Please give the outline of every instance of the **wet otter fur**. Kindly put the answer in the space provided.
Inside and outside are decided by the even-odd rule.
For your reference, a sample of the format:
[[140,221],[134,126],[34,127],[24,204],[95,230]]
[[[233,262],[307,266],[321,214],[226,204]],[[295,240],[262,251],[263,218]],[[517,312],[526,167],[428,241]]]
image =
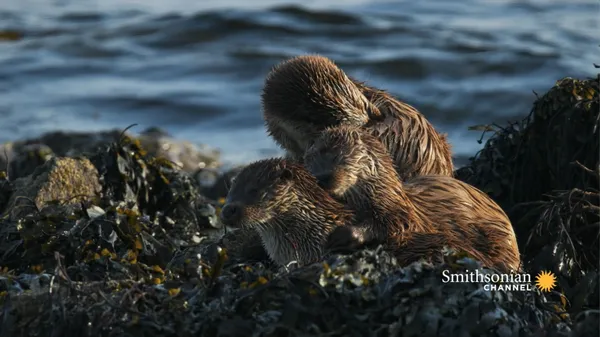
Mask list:
[[318,261],[322,258],[329,233],[335,228],[353,222],[353,213],[331,197],[326,191],[319,187],[316,178],[301,165],[284,159],[275,158],[262,160],[249,164],[236,177],[227,196],[225,204],[221,212],[221,220],[226,226],[248,229],[255,229],[258,233],[265,249],[272,260],[280,266],[286,266],[293,262],[303,266]]
[[330,235],[330,245],[353,245],[358,246],[371,242],[391,244],[402,241],[405,233],[415,232],[426,233],[438,233],[443,236],[449,246],[459,247],[489,266],[505,271],[516,271],[520,266],[520,257],[515,235],[509,219],[502,209],[484,193],[472,186],[451,177],[438,175],[418,176],[404,182],[399,177],[383,144],[376,138],[360,128],[345,126],[327,128],[305,154],[305,166],[318,178],[319,184],[356,213],[356,225],[338,229]]
[[306,147],[310,144],[310,140],[317,136],[321,130],[328,126],[337,125],[352,125],[361,126],[369,123],[371,113],[377,118],[381,118],[379,111],[354,85],[343,85],[347,83],[352,83],[345,73],[334,65],[329,59],[316,56],[299,56],[278,64],[267,76],[262,93],[263,114],[268,134],[287,151],[287,156],[301,162]]
[[452,160],[452,149],[446,134],[438,133],[425,117],[415,107],[396,99],[384,90],[368,86],[364,83],[353,79],[354,83],[372,104],[376,106],[385,118],[383,121],[376,119],[367,125],[372,135],[379,139],[387,149],[394,162],[397,172],[403,180],[422,175],[436,175],[453,176],[454,168]]
[[458,241],[449,233],[439,231],[437,232],[406,232],[401,236],[392,237],[387,243],[387,248],[394,251],[395,256],[401,266],[405,266],[420,260],[424,260],[433,263],[444,263],[444,249],[448,248],[457,253],[467,253],[470,257],[478,259],[480,261],[487,261],[486,257],[478,251],[474,251],[468,245],[465,247],[463,240]]
[[287,152],[288,157],[301,162],[304,152],[311,142],[320,132],[328,127],[343,125],[367,128],[384,143],[395,162],[398,172],[404,180],[417,175],[437,174],[453,176],[453,165],[451,155],[451,148],[445,136],[438,133],[422,114],[413,107],[397,100],[383,90],[376,89],[349,77],[328,58],[316,55],[306,55],[289,59],[276,66],[268,75],[264,85],[262,96],[263,113],[268,134]]

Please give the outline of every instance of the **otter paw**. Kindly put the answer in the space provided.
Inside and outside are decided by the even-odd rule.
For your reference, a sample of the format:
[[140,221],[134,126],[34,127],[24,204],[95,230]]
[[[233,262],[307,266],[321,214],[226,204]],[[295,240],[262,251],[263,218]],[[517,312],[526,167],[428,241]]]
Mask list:
[[334,229],[330,234],[325,248],[331,251],[350,250],[357,249],[363,245],[362,235],[359,229],[351,226],[341,226]]

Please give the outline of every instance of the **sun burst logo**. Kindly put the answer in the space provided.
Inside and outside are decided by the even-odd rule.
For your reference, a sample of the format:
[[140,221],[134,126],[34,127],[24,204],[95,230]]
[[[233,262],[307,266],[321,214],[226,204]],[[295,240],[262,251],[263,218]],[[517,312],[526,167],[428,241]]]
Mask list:
[[545,292],[548,292],[554,288],[556,284],[556,280],[555,275],[551,272],[541,271],[536,277],[536,286],[541,290]]

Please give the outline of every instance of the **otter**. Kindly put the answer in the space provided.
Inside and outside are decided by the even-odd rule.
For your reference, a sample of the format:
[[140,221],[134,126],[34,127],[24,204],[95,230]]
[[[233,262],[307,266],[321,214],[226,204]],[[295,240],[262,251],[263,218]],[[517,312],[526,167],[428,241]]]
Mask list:
[[293,262],[304,265],[319,261],[323,257],[324,249],[329,233],[336,227],[352,223],[353,213],[331,197],[326,191],[319,187],[316,178],[301,165],[282,158],[272,158],[254,162],[243,168],[235,178],[220,214],[222,222],[228,227],[243,228],[251,228],[257,231],[270,258],[280,266],[286,266]]
[[336,198],[344,202],[357,215],[355,224],[334,230],[329,238],[329,246],[350,245],[358,246],[373,242],[387,243],[402,241],[407,232],[441,233],[451,246],[456,245],[470,253],[487,265],[505,271],[516,271],[520,266],[520,257],[513,226],[504,211],[486,194],[474,187],[449,176],[435,175],[417,176],[403,182],[397,173],[384,145],[368,132],[359,128],[347,126],[327,127],[306,152],[304,159],[307,169],[316,176],[320,185]]
[[[472,245],[465,245],[465,238],[458,238],[451,232],[444,232],[439,231],[435,232],[406,232],[400,236],[391,237],[386,244],[386,249],[393,251],[399,265],[406,266],[417,261],[422,260],[432,263],[444,263],[444,249],[448,248],[459,254],[464,253],[468,256],[476,259],[485,264],[489,265],[492,263],[488,257],[483,254]],[[500,265],[503,271],[509,271],[504,265]]]
[[306,149],[321,131],[329,127],[343,125],[359,127],[367,129],[384,143],[395,162],[398,172],[403,180],[418,175],[440,174],[439,175],[453,176],[453,166],[450,146],[445,135],[439,134],[422,114],[412,106],[397,100],[382,90],[371,87],[348,76],[328,58],[316,55],[306,55],[292,58],[279,64],[267,75],[262,94],[263,115],[268,133],[285,151],[288,158],[301,162]]
[[269,262],[270,258],[263,245],[262,246],[261,238],[257,232],[257,231],[251,228],[236,228],[238,229],[228,231],[222,236],[218,242],[219,245],[225,248],[228,256],[231,261],[239,262],[240,260],[247,261],[252,261]]

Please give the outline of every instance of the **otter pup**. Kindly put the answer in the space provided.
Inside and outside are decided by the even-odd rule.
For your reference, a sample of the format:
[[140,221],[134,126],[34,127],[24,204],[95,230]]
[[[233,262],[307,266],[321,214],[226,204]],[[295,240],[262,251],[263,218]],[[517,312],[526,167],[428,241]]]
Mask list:
[[270,258],[279,265],[286,266],[292,262],[304,265],[319,261],[322,257],[328,235],[336,227],[352,222],[353,213],[331,197],[326,191],[319,187],[316,178],[301,165],[282,159],[265,159],[253,163],[245,167],[236,177],[226,198],[226,203],[221,212],[221,220],[226,226],[242,228],[252,228],[257,231]]
[[314,55],[308,55],[292,58],[277,65],[268,75],[265,82],[262,95],[263,113],[268,134],[287,152],[288,157],[301,162],[305,150],[321,131],[328,127],[342,125],[361,127],[368,129],[384,143],[397,166],[398,172],[403,180],[418,175],[436,174],[453,176],[453,167],[450,147],[445,136],[438,133],[422,114],[410,105],[400,102],[382,90],[370,87],[349,77],[328,58]]
[[318,178],[319,184],[335,197],[342,200],[357,214],[357,225],[338,229],[330,235],[331,245],[341,244],[346,245],[349,238],[357,246],[373,241],[384,243],[392,241],[401,241],[404,232],[441,233],[449,243],[468,251],[488,265],[506,271],[517,270],[521,262],[515,235],[511,223],[502,209],[484,193],[472,186],[451,177],[438,175],[418,176],[405,182],[401,181],[385,148],[379,140],[365,131],[354,127],[340,126],[326,129],[305,154],[305,166]]

